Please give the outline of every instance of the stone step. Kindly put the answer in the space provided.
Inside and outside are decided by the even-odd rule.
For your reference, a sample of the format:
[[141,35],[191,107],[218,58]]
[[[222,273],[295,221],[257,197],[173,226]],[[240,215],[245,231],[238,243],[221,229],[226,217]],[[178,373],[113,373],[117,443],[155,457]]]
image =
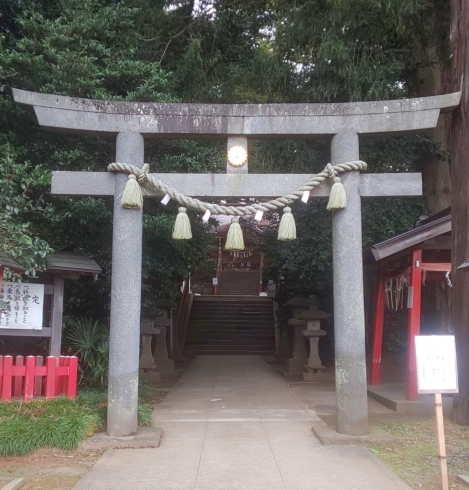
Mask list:
[[243,314],[243,312],[229,311],[228,312],[222,311],[206,311],[202,312],[198,311],[195,311],[192,316],[195,319],[205,320],[209,320],[214,318],[218,318],[222,320],[228,320],[232,321],[237,319],[240,320],[246,320],[261,321],[266,320],[271,322],[273,317],[273,312],[263,312],[257,313],[251,312],[247,312]]
[[267,341],[262,344],[256,343],[236,342],[238,341],[224,342],[207,340],[205,341],[199,341],[196,343],[191,343],[187,345],[187,347],[198,346],[206,346],[208,345],[213,347],[216,346],[221,348],[219,349],[225,349],[227,348],[232,349],[238,347],[242,347],[247,350],[258,349],[265,349],[263,348],[272,349],[276,346],[275,345],[274,341]]
[[232,271],[223,271],[220,275],[219,290],[219,294],[231,296],[248,295],[254,295],[258,294],[259,289],[259,277],[260,279],[259,271],[248,271],[244,272]]
[[196,339],[190,339],[186,342],[186,346],[197,345],[204,345],[208,344],[213,345],[227,346],[244,345],[248,347],[257,346],[268,346],[272,347],[275,343],[275,339],[263,339],[259,340],[247,339],[240,337],[241,338],[223,339],[204,338]]
[[236,303],[234,304],[220,303],[222,304],[216,303],[212,304],[205,302],[203,303],[197,303],[193,305],[192,311],[227,311],[247,312],[251,311],[256,312],[272,312],[272,304],[263,304],[259,305],[253,304],[240,304]]
[[272,316],[266,315],[250,315],[228,314],[218,315],[213,313],[209,314],[199,315],[195,314],[191,319],[191,323],[196,322],[202,323],[205,322],[216,323],[217,321],[223,324],[240,323],[246,322],[255,323],[263,323],[272,324],[273,319]]
[[223,322],[216,319],[201,321],[191,321],[189,326],[197,330],[205,329],[209,330],[218,331],[234,330],[232,331],[241,330],[259,330],[272,329],[272,322],[267,322],[241,321],[229,321]]
[[257,294],[247,297],[236,297],[219,295],[215,296],[211,295],[198,295],[194,297],[194,304],[211,303],[241,303],[245,304],[247,303],[272,304],[272,298],[260,296]]
[[221,351],[217,348],[209,347],[205,348],[198,347],[193,349],[184,349],[184,356],[191,357],[199,355],[217,355],[221,354],[226,355],[261,355],[266,356],[273,355],[275,351],[274,349],[266,350],[252,350],[252,351],[240,349],[226,350]]
[[[206,296],[194,298],[184,353],[188,355],[197,355],[197,353],[214,354],[272,353],[275,349],[275,339],[273,305],[272,299],[257,296],[245,297],[225,295],[227,296]],[[240,285],[226,287],[225,291],[235,291]],[[257,292],[258,274],[252,290]]]
[[203,312],[223,312],[227,311],[229,312],[244,313],[242,312],[249,313],[251,312],[256,313],[269,313],[273,314],[272,305],[265,305],[259,306],[245,305],[247,306],[239,305],[224,305],[226,304],[219,305],[215,304],[212,306],[209,304],[200,305],[198,304],[193,306],[192,311]]
[[189,339],[186,343],[186,347],[193,346],[203,346],[207,345],[224,347],[225,346],[233,347],[238,346],[243,346],[250,349],[255,347],[260,348],[265,348],[265,346],[269,346],[269,348],[275,348],[275,343],[274,339],[266,340],[256,340],[230,339],[226,340],[218,339],[198,339],[200,340]]
[[254,338],[258,337],[267,338],[275,337],[273,330],[260,329],[244,330],[240,331],[232,330],[221,331],[218,329],[202,329],[191,332],[188,333],[188,339],[190,334],[196,337],[207,335],[216,337],[225,338],[237,337],[241,335],[245,338]]

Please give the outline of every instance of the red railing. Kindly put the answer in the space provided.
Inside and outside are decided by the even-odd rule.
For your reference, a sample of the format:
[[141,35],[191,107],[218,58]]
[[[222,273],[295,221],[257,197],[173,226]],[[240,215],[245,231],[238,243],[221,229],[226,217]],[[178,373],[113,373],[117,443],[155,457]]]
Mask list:
[[25,358],[21,356],[0,356],[0,399],[7,402],[11,401],[12,397],[22,397],[26,401],[31,401],[35,397],[43,396],[47,399],[51,399],[62,394],[71,398],[76,398],[78,362],[77,357],[61,357],[48,356],[44,365],[42,356],[29,356]]

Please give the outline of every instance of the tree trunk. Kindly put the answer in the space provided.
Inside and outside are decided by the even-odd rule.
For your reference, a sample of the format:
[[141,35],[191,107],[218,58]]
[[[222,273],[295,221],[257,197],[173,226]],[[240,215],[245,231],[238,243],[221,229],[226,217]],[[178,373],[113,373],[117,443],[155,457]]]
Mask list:
[[[430,135],[439,148],[439,155],[430,154],[425,156],[422,165],[423,190],[427,208],[431,215],[448,208],[451,204],[451,180],[449,156],[448,150],[449,146],[450,114],[442,114],[439,119],[437,127],[431,131]],[[421,67],[417,74],[417,95],[421,97],[439,95],[448,90],[449,67],[444,67],[443,60],[439,58],[436,46],[428,46],[424,48],[418,44],[415,51],[415,57]],[[436,320],[441,334],[452,333],[451,302],[452,289],[444,283],[436,282],[430,282],[425,286],[430,293],[430,296],[437,300],[429,303],[433,306],[432,315]]]
[[[437,127],[430,133],[434,141],[438,144],[440,152],[439,157],[435,155],[428,155],[423,162],[422,169],[424,194],[429,212],[433,214],[451,206],[451,181],[448,154],[448,141],[450,120],[448,115],[441,115]],[[416,58],[420,61],[421,67],[418,71],[417,90],[418,96],[423,97],[444,94],[444,81],[448,75],[442,66],[434,46],[425,49],[417,48]]]
[[463,91],[460,106],[452,113],[451,134],[452,211],[452,250],[453,288],[452,316],[457,348],[459,380],[459,395],[455,399],[453,410],[453,421],[459,424],[469,425],[469,308],[468,304],[469,292],[469,274],[457,270],[458,266],[469,259],[469,225],[468,220],[469,198],[469,126],[468,121],[469,109],[469,4],[466,0],[451,0],[451,32],[450,36],[452,57],[451,82],[453,91]]

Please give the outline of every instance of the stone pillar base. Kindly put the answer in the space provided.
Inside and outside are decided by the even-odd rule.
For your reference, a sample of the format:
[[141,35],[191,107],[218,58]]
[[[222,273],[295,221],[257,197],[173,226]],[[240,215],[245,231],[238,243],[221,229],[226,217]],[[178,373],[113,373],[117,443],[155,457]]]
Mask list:
[[305,369],[303,364],[295,359],[289,359],[287,363],[287,371],[284,375],[299,375],[303,373],[304,373]]
[[273,357],[277,360],[282,360],[282,361],[286,360],[290,358],[292,354],[292,349],[286,332],[280,332],[279,339],[276,351]]
[[163,374],[173,374],[175,370],[174,369],[174,360],[171,359],[161,360],[156,359],[155,362],[156,369]]
[[152,383],[156,383],[160,381],[161,379],[161,373],[157,371],[153,371],[147,370],[149,371],[144,372],[144,370],[140,370],[139,374],[139,378],[145,381]]
[[302,373],[303,381],[306,382],[334,382],[333,375],[323,372],[308,372],[306,373]]

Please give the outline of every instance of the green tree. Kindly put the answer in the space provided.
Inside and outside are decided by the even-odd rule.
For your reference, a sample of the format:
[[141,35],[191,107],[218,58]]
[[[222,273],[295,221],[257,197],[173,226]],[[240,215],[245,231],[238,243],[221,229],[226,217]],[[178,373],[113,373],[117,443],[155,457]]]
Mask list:
[[[42,167],[47,174],[54,170],[104,170],[113,157],[113,143],[102,139],[50,134],[39,129],[33,117],[12,103],[10,86],[71,96],[130,101],[173,101],[230,103],[303,102],[335,102],[416,96],[421,58],[416,56],[416,44],[425,50],[435,45],[440,60],[448,37],[446,0],[360,0],[356,2],[315,0],[221,0],[193,2],[153,0],[85,0],[79,4],[63,0],[4,0],[7,15],[0,17],[0,138],[11,146],[15,166],[29,161],[32,169]],[[54,208],[54,222],[41,217],[31,221],[31,233],[41,232],[41,238],[56,250],[75,250],[95,256],[107,271],[97,284],[77,283],[71,293],[71,307],[88,313],[107,304],[109,291],[111,204],[109,200],[56,199],[46,194],[47,182],[38,182],[29,190],[43,196],[44,206]],[[194,223],[195,242],[177,245],[169,237],[172,217],[154,203],[145,207],[144,275],[155,278],[148,287],[148,301],[156,294],[171,294],[173,284],[196,263],[206,266],[202,255],[208,244],[199,222]],[[250,170],[256,172],[317,172],[329,159],[329,142],[304,140],[250,141]],[[160,171],[223,172],[225,144],[221,142],[151,140],[146,145],[146,160]],[[360,152],[372,171],[411,171],[419,168],[426,155],[438,156],[438,150],[429,138],[419,137],[364,141]],[[316,236],[314,243],[297,241],[298,251],[267,244],[272,253],[272,262],[291,272],[292,281],[312,281],[322,290],[330,286],[330,240]],[[365,205],[364,226],[366,243],[384,239],[410,225],[422,212],[422,201],[394,201],[383,206]],[[298,221],[305,230],[319,229],[328,237],[330,221],[327,215],[313,206],[298,210]],[[391,219],[387,209],[395,210]]]

